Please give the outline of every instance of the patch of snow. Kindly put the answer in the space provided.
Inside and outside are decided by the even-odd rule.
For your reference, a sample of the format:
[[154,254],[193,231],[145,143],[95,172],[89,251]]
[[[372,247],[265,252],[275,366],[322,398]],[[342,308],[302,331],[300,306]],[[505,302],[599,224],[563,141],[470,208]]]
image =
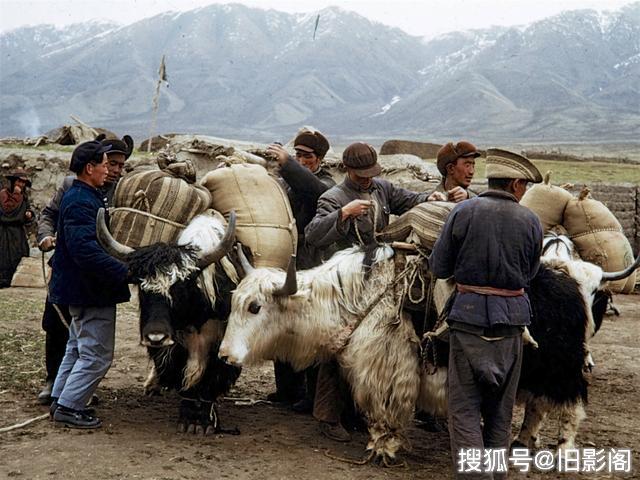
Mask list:
[[382,107],[380,112],[377,113],[372,115],[372,117],[380,116],[386,114],[392,106],[396,103],[401,100],[401,97],[396,95],[392,98],[390,102]]
[[634,64],[640,62],[640,53],[636,53],[638,54],[633,55],[623,62],[621,62],[613,66],[614,69],[624,68],[630,66],[628,65]]

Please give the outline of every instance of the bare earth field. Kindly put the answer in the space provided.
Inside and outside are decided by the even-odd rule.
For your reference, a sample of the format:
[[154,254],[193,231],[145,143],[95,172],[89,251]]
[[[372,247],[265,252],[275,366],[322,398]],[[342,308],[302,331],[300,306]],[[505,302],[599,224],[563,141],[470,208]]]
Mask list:
[[[367,435],[356,431],[350,444],[338,444],[319,435],[315,421],[309,416],[294,414],[275,405],[260,403],[252,406],[238,405],[227,399],[219,408],[224,427],[238,426],[242,434],[205,437],[175,433],[178,399],[173,393],[151,398],[143,396],[142,387],[148,365],[144,349],[138,345],[136,308],[129,304],[119,308],[116,355],[114,364],[98,391],[102,401],[97,410],[105,425],[100,430],[85,432],[54,427],[47,419],[0,435],[0,479],[154,479],[158,480],[231,478],[236,479],[377,479],[400,478],[441,479],[450,477],[448,435],[410,428],[409,435],[414,450],[404,455],[408,467],[388,469],[375,466],[357,466],[329,458],[324,452],[355,459],[363,456]],[[633,472],[627,478],[640,478],[640,295],[616,296],[621,317],[607,317],[592,346],[597,365],[592,376],[587,418],[583,423],[577,439],[579,446],[603,448],[630,448],[633,452]],[[42,367],[44,334],[40,328],[40,318],[45,296],[44,289],[0,289],[0,428],[46,413],[34,400],[44,376]],[[265,365],[246,369],[230,396],[263,399],[273,388],[272,367]],[[512,478],[626,478],[608,474],[562,475],[555,473],[511,474]],[[550,418],[543,431],[543,443],[552,442],[557,430],[557,419]],[[521,422],[522,411],[518,408],[515,421]]]

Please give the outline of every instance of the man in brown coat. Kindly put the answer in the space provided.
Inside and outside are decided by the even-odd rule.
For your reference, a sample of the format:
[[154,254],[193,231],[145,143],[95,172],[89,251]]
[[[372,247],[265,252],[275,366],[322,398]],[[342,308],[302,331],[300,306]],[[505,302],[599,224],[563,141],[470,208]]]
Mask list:
[[[374,244],[376,234],[387,226],[390,214],[400,215],[427,199],[427,194],[414,192],[397,187],[388,181],[376,178],[381,172],[375,149],[366,143],[355,143],[346,148],[343,154],[343,163],[347,170],[347,175],[343,182],[326,191],[319,199],[316,216],[305,229],[305,235],[308,243],[328,253],[356,245],[368,246]],[[341,424],[341,415],[345,405],[340,386],[340,374],[337,362],[333,361],[322,365],[319,372],[313,414],[315,418],[321,422],[320,429],[325,436],[338,441],[348,441],[351,437]]]
[[450,201],[456,203],[477,196],[469,188],[475,172],[475,159],[481,155],[472,143],[465,141],[461,141],[454,145],[450,142],[443,146],[437,153],[437,167],[442,175],[442,181],[438,186],[429,196],[428,200]]

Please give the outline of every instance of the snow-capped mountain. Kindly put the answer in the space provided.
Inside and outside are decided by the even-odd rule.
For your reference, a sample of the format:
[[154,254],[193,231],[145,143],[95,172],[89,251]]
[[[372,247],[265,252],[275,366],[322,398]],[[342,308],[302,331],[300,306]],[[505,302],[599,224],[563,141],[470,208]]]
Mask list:
[[72,113],[89,123],[119,132],[133,132],[139,139],[149,133],[152,101],[160,58],[165,54],[169,87],[162,87],[157,132],[183,131],[271,140],[287,138],[302,124],[312,124],[333,136],[343,138],[400,136],[430,140],[464,137],[484,143],[503,140],[637,140],[640,132],[640,1],[614,12],[572,11],[516,28],[498,27],[443,35],[427,42],[334,6],[313,14],[291,14],[236,5],[214,5],[182,13],[166,13],[126,26],[93,22],[60,29],[47,26],[23,28],[0,35],[0,135],[23,135],[43,131],[67,122]]

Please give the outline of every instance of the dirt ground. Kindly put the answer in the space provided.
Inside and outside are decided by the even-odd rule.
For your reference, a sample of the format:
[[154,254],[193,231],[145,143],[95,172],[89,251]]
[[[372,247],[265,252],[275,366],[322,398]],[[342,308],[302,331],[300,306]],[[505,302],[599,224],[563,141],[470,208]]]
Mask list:
[[[55,427],[47,419],[0,435],[0,478],[35,479],[144,479],[155,480],[232,478],[237,479],[375,479],[400,478],[441,479],[450,477],[448,434],[432,433],[413,427],[407,432],[413,446],[412,452],[403,454],[408,467],[389,469],[369,465],[356,466],[329,458],[325,452],[354,459],[362,457],[367,439],[366,433],[355,432],[350,444],[338,444],[319,435],[316,423],[310,416],[296,414],[272,404],[238,405],[229,400],[223,401],[219,410],[223,424],[228,427],[237,426],[242,434],[205,437],[176,433],[178,397],[174,394],[145,398],[142,387],[148,366],[144,349],[138,345],[137,312],[132,304],[119,307],[116,356],[113,366],[98,391],[102,401],[97,410],[105,425],[100,430],[84,432]],[[593,342],[593,352],[597,365],[592,375],[587,419],[583,423],[577,438],[578,445],[586,447],[633,449],[633,472],[625,478],[640,478],[640,415],[637,410],[640,394],[640,295],[616,296],[615,302],[621,313],[620,317],[608,316]],[[0,427],[12,425],[45,413],[46,409],[34,402],[42,377],[43,333],[40,329],[40,317],[45,295],[44,289],[0,289],[0,349],[4,350],[0,367]],[[273,388],[272,367],[266,365],[245,369],[230,396],[262,400]],[[608,474],[568,475],[531,473],[526,475],[512,473],[511,478],[615,478]],[[552,442],[559,426],[556,418],[550,418],[543,429],[543,443]],[[11,339],[22,343],[12,358],[8,358]],[[515,417],[516,425],[522,420],[522,410],[518,408]],[[21,377],[8,378],[7,372],[13,372]],[[36,365],[27,372],[21,365]]]

